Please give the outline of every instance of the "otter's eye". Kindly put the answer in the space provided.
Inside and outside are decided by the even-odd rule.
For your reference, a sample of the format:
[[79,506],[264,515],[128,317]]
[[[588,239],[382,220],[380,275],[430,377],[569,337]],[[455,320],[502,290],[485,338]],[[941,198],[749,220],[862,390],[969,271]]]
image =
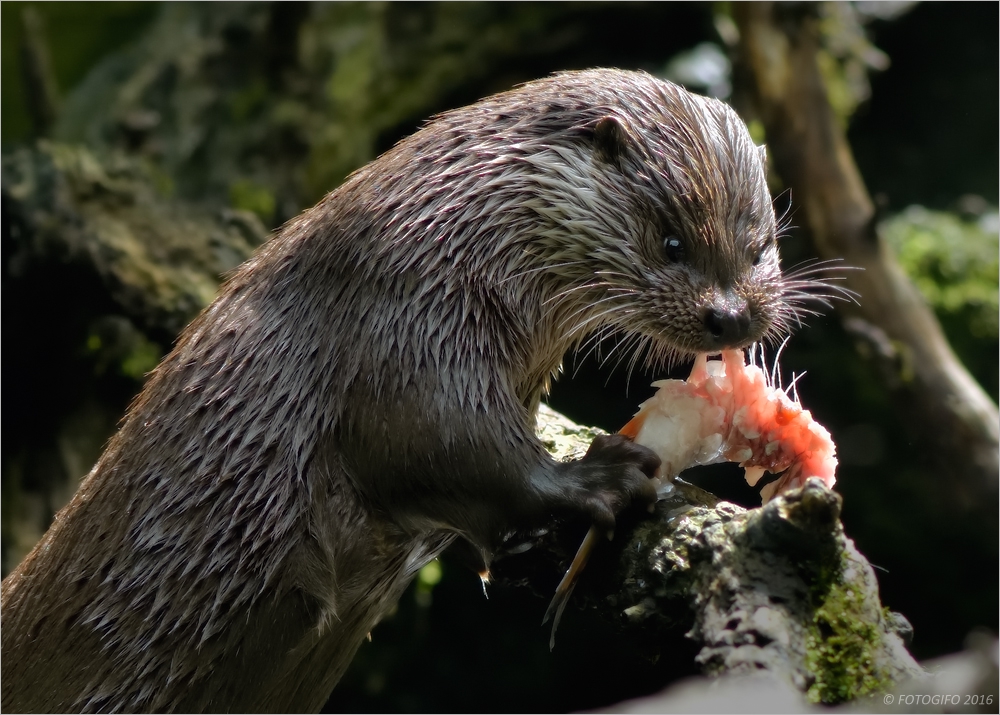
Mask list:
[[680,239],[672,234],[663,239],[663,248],[666,258],[671,262],[675,263],[683,261],[685,256],[684,248]]

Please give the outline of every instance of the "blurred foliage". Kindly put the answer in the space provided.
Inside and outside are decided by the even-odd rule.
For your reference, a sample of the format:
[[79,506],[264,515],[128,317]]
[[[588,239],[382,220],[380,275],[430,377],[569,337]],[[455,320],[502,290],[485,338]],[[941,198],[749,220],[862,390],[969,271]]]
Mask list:
[[[871,75],[871,99],[859,107],[851,123],[849,137],[857,162],[871,194],[882,208],[896,213],[912,203],[935,209],[954,210],[956,199],[972,193],[994,201],[1000,193],[1000,174],[997,170],[1000,147],[1000,104],[997,100],[997,58],[1000,53],[1000,39],[996,30],[1000,16],[997,3],[929,3],[922,3],[898,18],[875,20],[867,27],[877,46],[891,59],[888,70]],[[861,3],[869,7],[890,6],[895,3]]]
[[872,43],[862,23],[865,18],[853,5],[841,2],[823,3],[820,15],[821,30],[825,43],[818,56],[819,65],[826,85],[828,99],[835,113],[846,127],[857,108],[871,97],[870,72],[888,69],[890,59]]
[[978,222],[966,221],[953,214],[929,210],[920,206],[912,206],[881,225],[882,235],[896,251],[901,264],[936,310],[943,315],[967,313],[969,319],[966,327],[974,337],[995,340],[998,336],[998,254],[1000,238],[996,230],[996,214]]
[[154,369],[164,354],[162,347],[150,340],[140,332],[128,320],[107,317],[92,324],[90,333],[86,339],[86,352],[93,361],[93,370],[96,375],[101,375],[110,369],[117,370],[121,376],[133,379],[139,384],[147,373]]
[[880,224],[881,235],[896,252],[902,267],[914,281],[936,312],[953,347],[978,380],[996,400],[999,365],[997,351],[1000,308],[998,301],[998,265],[1000,261],[1000,236],[996,210],[984,212],[977,220],[964,219],[956,214],[930,210],[917,204]]
[[[56,75],[66,94],[51,136],[63,142],[83,142],[96,151],[118,150],[142,156],[168,176],[179,197],[251,210],[273,228],[312,204],[354,170],[415,129],[431,115],[551,71],[604,64],[658,69],[669,55],[710,37],[711,17],[701,5],[662,6],[553,3],[288,3],[166,3],[155,5],[155,18],[140,38],[100,58],[91,54],[79,61],[95,63],[83,79]],[[12,109],[25,103],[15,63],[4,69],[13,101],[4,103],[4,126]],[[50,48],[62,47],[64,27],[58,6],[45,15]],[[6,51],[16,52],[18,22],[11,22]],[[686,30],[666,37],[656,29],[671,24]],[[25,139],[26,131],[4,136]]]
[[276,199],[272,192],[266,187],[256,185],[252,181],[244,179],[237,179],[230,186],[229,196],[231,205],[236,209],[252,212],[260,219],[263,225],[273,225],[275,219]]
[[64,93],[77,85],[100,58],[131,42],[156,14],[158,4],[146,2],[30,2],[8,1],[0,4],[0,102],[2,106],[2,120],[0,124],[0,136],[4,145],[27,139],[31,133],[30,120],[25,106],[22,58],[21,52],[22,14],[25,8],[32,7],[40,16],[45,34],[57,41],[49,43],[52,49],[52,67],[58,87]]

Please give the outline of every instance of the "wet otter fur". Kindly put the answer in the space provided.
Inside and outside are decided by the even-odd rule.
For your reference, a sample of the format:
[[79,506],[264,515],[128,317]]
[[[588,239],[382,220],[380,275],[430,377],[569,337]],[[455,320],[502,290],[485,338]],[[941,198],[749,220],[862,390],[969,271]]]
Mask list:
[[562,515],[584,514],[606,529],[632,501],[651,502],[656,456],[620,436],[601,438],[582,460],[560,465],[549,457],[533,433],[535,409],[567,351],[590,335],[618,331],[623,350],[647,351],[651,360],[669,360],[775,337],[798,319],[804,282],[779,273],[775,223],[760,153],[737,116],[725,106],[644,74],[609,69],[557,74],[441,116],[350,177],[314,207],[290,222],[229,278],[218,299],[193,322],[153,373],[98,463],[34,550],[2,586],[2,702],[4,711],[318,711],[360,644],[420,568],[460,536],[489,560],[514,533],[543,526]]

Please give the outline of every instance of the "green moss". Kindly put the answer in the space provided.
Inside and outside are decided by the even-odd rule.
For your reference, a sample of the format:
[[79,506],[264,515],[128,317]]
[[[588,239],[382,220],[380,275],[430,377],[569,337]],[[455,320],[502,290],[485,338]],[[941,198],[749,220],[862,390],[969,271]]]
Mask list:
[[806,638],[806,668],[816,677],[806,694],[811,702],[831,705],[851,701],[893,685],[890,676],[879,667],[877,653],[882,645],[880,628],[866,616],[861,589],[853,589],[849,583],[843,583],[839,575],[822,574],[814,591],[814,599],[825,587],[825,592],[817,604]]
[[996,229],[996,213],[985,212],[977,221],[964,219],[958,215],[912,206],[879,225],[881,235],[896,254],[903,269],[914,282],[936,313],[952,346],[964,363],[995,400],[998,393],[997,339],[1000,334],[998,288],[1000,269],[1000,238]]
[[895,251],[903,268],[939,314],[951,314],[969,311],[968,329],[974,336],[996,340],[998,333],[998,253],[1000,242],[995,231],[986,229],[982,222],[965,221],[953,214],[929,210],[919,206],[913,206],[879,226],[885,239]]
[[141,382],[147,373],[155,368],[163,354],[162,348],[156,343],[150,340],[127,321],[116,322],[110,321],[99,321],[92,329],[85,342],[86,353],[94,360],[94,373],[100,375],[111,369],[125,376]]
[[858,104],[858,100],[855,90],[848,81],[845,70],[841,61],[829,52],[821,49],[816,54],[817,62],[824,80],[829,103],[842,128],[846,128]]
[[229,188],[230,201],[233,208],[249,211],[257,215],[266,226],[270,226],[274,219],[276,207],[276,197],[271,190],[246,179],[241,179],[232,183]]
[[172,176],[151,162],[147,161],[142,165],[147,172],[150,181],[154,189],[160,196],[168,199],[174,197],[176,193],[176,184]]
[[266,82],[260,77],[250,82],[248,86],[233,92],[228,98],[231,119],[235,123],[245,122],[267,106],[268,94],[268,88]]
[[142,380],[147,373],[154,369],[162,356],[162,351],[159,345],[148,340],[141,334],[137,334],[135,342],[132,348],[120,363],[120,370],[122,374],[137,380]]
[[418,573],[417,580],[420,587],[424,589],[430,590],[440,582],[443,574],[441,563],[436,559],[423,566]]
[[426,608],[431,605],[433,592],[435,588],[441,580],[443,573],[442,565],[439,560],[435,559],[421,568],[417,575],[414,595],[417,605],[421,607]]

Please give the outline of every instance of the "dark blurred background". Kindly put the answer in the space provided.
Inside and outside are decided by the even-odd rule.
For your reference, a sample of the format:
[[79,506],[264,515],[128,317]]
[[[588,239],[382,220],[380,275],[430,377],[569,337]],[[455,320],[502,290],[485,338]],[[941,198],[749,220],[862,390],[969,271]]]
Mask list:
[[[602,66],[642,69],[723,99],[734,97],[724,39],[731,28],[724,3],[201,4],[4,2],[2,12],[2,145],[4,161],[4,281],[3,572],[16,565],[89,469],[131,398],[193,310],[182,306],[164,320],[133,310],[78,256],[22,248],[31,202],[26,189],[43,183],[41,165],[72,173],[61,158],[71,146],[113,172],[131,172],[165,199],[206,211],[226,207],[244,220],[251,243],[319,199],[347,175],[439,112],[557,70]],[[855,157],[880,211],[883,234],[934,307],[958,354],[990,395],[997,400],[998,5],[994,3],[859,3],[826,12],[830,65]],[[978,505],[958,514],[939,505],[950,484],[939,481],[895,414],[878,375],[860,358],[834,315],[826,315],[796,333],[782,357],[784,373],[809,373],[797,384],[802,400],[838,444],[844,529],[877,568],[884,604],[913,622],[912,652],[921,660],[957,650],[974,628],[998,629],[997,504]],[[547,600],[526,590],[496,586],[484,600],[478,577],[447,557],[409,589],[395,615],[377,628],[327,706],[334,711],[548,711],[603,706],[693,672],[693,646],[653,665],[636,662],[595,624],[568,613],[553,654],[539,624]],[[590,357],[570,357],[549,402],[577,421],[616,430],[629,419],[659,374]],[[734,469],[722,467],[691,477],[720,495],[749,507],[760,502]],[[786,267],[813,255],[793,228],[781,247]]]

